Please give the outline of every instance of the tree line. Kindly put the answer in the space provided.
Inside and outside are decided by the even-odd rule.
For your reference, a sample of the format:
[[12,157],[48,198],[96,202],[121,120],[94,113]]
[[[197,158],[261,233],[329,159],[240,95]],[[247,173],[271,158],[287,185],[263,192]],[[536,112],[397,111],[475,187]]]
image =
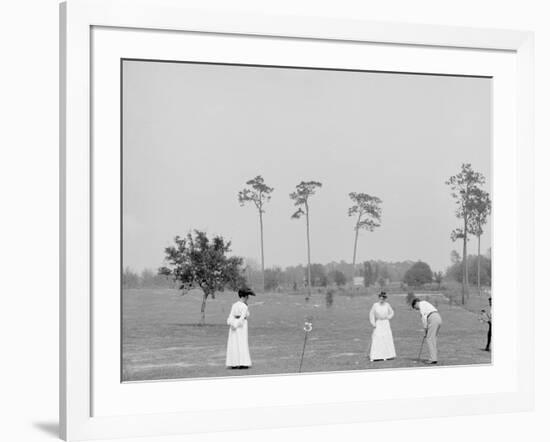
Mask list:
[[[176,236],[173,246],[165,248],[165,265],[158,270],[159,275],[172,277],[184,291],[191,287],[200,287],[204,293],[201,309],[203,324],[206,301],[209,297],[214,297],[216,292],[246,284],[243,266],[243,258],[230,255],[232,243],[219,236],[208,238],[205,232],[196,230],[185,237]],[[482,174],[473,170],[471,164],[463,163],[458,174],[452,176],[444,183],[451,188],[451,194],[456,204],[455,216],[463,223],[451,232],[452,241],[463,240],[463,253],[461,272],[463,304],[468,294],[469,281],[467,244],[471,235],[477,237],[478,243],[477,276],[478,289],[481,293],[481,237],[491,210],[491,201],[488,192],[483,189],[486,179]],[[305,219],[305,229],[307,248],[306,287],[307,291],[306,300],[309,299],[316,272],[320,273],[321,267],[312,265],[310,244],[311,200],[318,190],[322,188],[322,183],[317,181],[300,181],[289,197],[295,208],[289,218],[294,219]],[[347,212],[349,217],[355,217],[353,241],[352,267],[355,271],[359,233],[361,230],[372,231],[381,226],[382,200],[366,193],[350,192],[348,196],[352,202]],[[245,183],[245,187],[237,193],[237,199],[240,205],[252,204],[257,212],[260,226],[260,238],[262,289],[266,289],[265,253],[264,246],[264,220],[267,206],[275,189],[267,184],[262,176],[259,175]],[[433,279],[434,275],[423,266],[416,263],[418,271],[416,283],[420,283],[418,275],[422,274]],[[340,271],[332,271],[331,278],[336,281],[342,282],[346,275]],[[371,271],[368,267],[363,268],[364,280],[371,282]],[[270,270],[270,278],[282,269]],[[320,277],[320,282],[325,283],[324,278]],[[443,275],[436,275],[441,281]]]
[[[382,288],[391,283],[402,282],[409,286],[418,287],[433,282],[440,284],[445,280],[462,281],[463,262],[460,256],[456,251],[451,251],[451,264],[444,273],[440,271],[433,272],[428,264],[421,261],[388,262],[380,260],[372,260],[363,262],[359,266],[343,261],[324,264],[312,263],[311,268],[311,281],[312,287],[325,287],[333,285],[341,287],[353,283],[354,275],[363,278],[362,284],[366,287],[377,286]],[[264,274],[253,260],[243,261],[243,268],[244,278],[247,284],[255,287],[265,283],[265,289],[269,291],[280,289],[285,289],[297,291],[307,287],[307,267],[302,265],[288,266],[284,268],[276,266],[265,269],[265,282]],[[127,267],[122,271],[122,289],[174,289],[180,287],[172,277],[160,274],[150,269],[145,269],[139,273]],[[470,280],[474,280],[479,273],[481,286],[491,286],[491,258],[490,251],[479,257],[471,254],[468,259],[468,272]]]
[[[473,281],[478,277],[478,287],[491,287],[492,269],[491,255],[490,250],[485,255],[470,255],[466,261],[468,263],[466,270],[468,274],[468,280]],[[463,279],[464,265],[464,261],[457,252],[453,251],[451,254],[451,265],[446,269],[445,278],[451,280],[462,283]]]
[[139,289],[146,288],[150,289],[159,288],[175,288],[179,285],[170,276],[162,275],[150,269],[145,269],[139,273],[134,271],[127,266],[122,273],[122,288],[127,289]]
[[297,290],[307,289],[310,283],[312,287],[326,287],[331,285],[342,286],[354,283],[354,277],[358,276],[362,277],[362,284],[366,287],[377,285],[383,287],[391,282],[402,281],[406,272],[414,263],[413,261],[395,262],[387,262],[379,260],[372,260],[357,264],[350,263],[343,261],[324,264],[312,263],[309,268],[303,265],[280,267],[276,266],[264,269],[264,273],[253,261],[245,262],[245,277],[249,284],[256,287],[263,285],[266,291],[271,291],[276,289]]

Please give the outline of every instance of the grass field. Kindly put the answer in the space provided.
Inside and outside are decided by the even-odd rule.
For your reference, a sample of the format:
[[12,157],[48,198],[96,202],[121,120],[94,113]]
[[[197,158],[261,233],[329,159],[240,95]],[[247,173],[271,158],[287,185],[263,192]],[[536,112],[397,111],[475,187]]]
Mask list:
[[[303,324],[307,318],[312,318],[313,328],[309,335],[302,371],[311,372],[353,370],[404,367],[424,367],[416,361],[423,333],[419,313],[408,308],[404,295],[392,294],[388,299],[395,312],[392,327],[397,355],[395,360],[371,363],[368,359],[371,331],[368,316],[372,303],[377,300],[374,296],[335,294],[332,305],[328,304],[324,294],[315,294],[307,303],[303,296],[275,293],[262,294],[250,299],[249,342],[253,366],[247,370],[230,370],[224,366],[228,328],[226,320],[231,305],[237,298],[234,293],[227,292],[207,301],[206,325],[199,327],[201,292],[191,292],[183,296],[175,290],[159,289],[123,290],[123,381],[293,373],[298,371],[304,338]],[[491,354],[482,350],[485,344],[487,325],[479,322],[477,311],[450,304],[444,296],[431,294],[426,298],[437,306],[444,320],[439,339],[440,365],[486,364],[491,362]],[[486,300],[471,300],[485,306]],[[427,347],[422,356],[427,357]]]

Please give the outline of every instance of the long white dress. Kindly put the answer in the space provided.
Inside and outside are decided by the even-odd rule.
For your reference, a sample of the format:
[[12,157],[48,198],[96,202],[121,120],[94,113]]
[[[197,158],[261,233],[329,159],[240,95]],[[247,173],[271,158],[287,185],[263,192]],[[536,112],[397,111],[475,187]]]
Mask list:
[[250,315],[248,307],[244,302],[238,301],[232,305],[231,311],[226,323],[230,326],[229,330],[226,360],[226,366],[230,367],[247,366],[251,366],[251,361],[248,342],[248,321],[247,319]]
[[394,314],[393,310],[389,303],[385,302],[384,304],[377,302],[372,305],[369,317],[371,324],[374,328],[372,335],[372,342],[370,352],[370,360],[384,360],[394,358],[396,357],[395,346],[394,348],[393,337],[390,325],[390,320],[393,318]]

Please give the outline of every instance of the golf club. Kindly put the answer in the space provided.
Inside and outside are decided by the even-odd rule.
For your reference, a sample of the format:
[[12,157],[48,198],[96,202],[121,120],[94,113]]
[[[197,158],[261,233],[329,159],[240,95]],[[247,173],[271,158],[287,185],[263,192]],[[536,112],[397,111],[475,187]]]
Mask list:
[[422,353],[423,348],[426,338],[426,334],[424,334],[421,344],[417,359],[417,362],[420,362],[420,358]]

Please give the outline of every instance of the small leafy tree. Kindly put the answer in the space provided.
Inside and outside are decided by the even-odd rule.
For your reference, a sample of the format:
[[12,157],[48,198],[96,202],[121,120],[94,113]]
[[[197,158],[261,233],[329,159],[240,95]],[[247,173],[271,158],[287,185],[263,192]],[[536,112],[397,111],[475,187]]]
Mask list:
[[184,239],[176,235],[173,246],[165,248],[165,261],[167,265],[159,269],[159,274],[170,276],[180,284],[180,288],[184,293],[193,288],[200,288],[203,293],[201,308],[201,325],[205,323],[205,308],[208,297],[215,298],[215,293],[227,289],[236,290],[245,284],[242,265],[243,259],[236,256],[228,256],[231,250],[231,243],[220,236],[215,236],[210,240],[204,232],[195,229],[194,235],[190,232]]
[[331,308],[334,302],[334,291],[332,288],[327,290],[325,297],[326,306],[327,308]]
[[246,182],[247,187],[238,192],[238,200],[241,206],[243,206],[248,203],[253,203],[258,212],[259,217],[260,229],[261,260],[262,280],[263,278],[262,286],[265,291],[265,272],[264,249],[263,218],[265,211],[264,207],[266,203],[270,201],[272,191],[273,193],[274,188],[267,186],[262,176],[259,175],[254,178]]
[[468,256],[467,249],[468,234],[474,214],[474,210],[476,195],[480,187],[485,184],[485,177],[480,173],[473,170],[472,166],[468,163],[463,163],[459,173],[449,178],[446,183],[451,189],[451,195],[455,200],[457,207],[455,214],[462,222],[462,226],[454,230],[451,234],[451,239],[454,241],[462,239],[463,243],[463,252],[462,297],[462,303],[464,304],[469,292],[468,282],[467,261]]
[[350,192],[349,196],[353,204],[348,210],[348,216],[356,216],[355,227],[354,225],[355,234],[352,265],[355,270],[358,237],[361,228],[362,229],[372,232],[375,228],[380,227],[381,213],[381,206],[382,201],[380,198],[363,193]]
[[421,261],[419,261],[412,265],[412,266],[405,274],[403,282],[410,286],[417,287],[432,281],[432,272],[428,264]]
[[306,219],[307,256],[308,261],[307,274],[308,293],[305,300],[308,300],[311,294],[311,264],[310,241],[310,198],[314,195],[316,190],[323,186],[321,182],[311,181],[306,182],[302,181],[296,186],[296,190],[289,195],[294,204],[298,208],[291,216],[292,219],[299,219],[304,215]]
[[329,274],[328,276],[331,281],[339,287],[345,285],[347,280],[345,275],[342,271],[338,270],[332,270]]

